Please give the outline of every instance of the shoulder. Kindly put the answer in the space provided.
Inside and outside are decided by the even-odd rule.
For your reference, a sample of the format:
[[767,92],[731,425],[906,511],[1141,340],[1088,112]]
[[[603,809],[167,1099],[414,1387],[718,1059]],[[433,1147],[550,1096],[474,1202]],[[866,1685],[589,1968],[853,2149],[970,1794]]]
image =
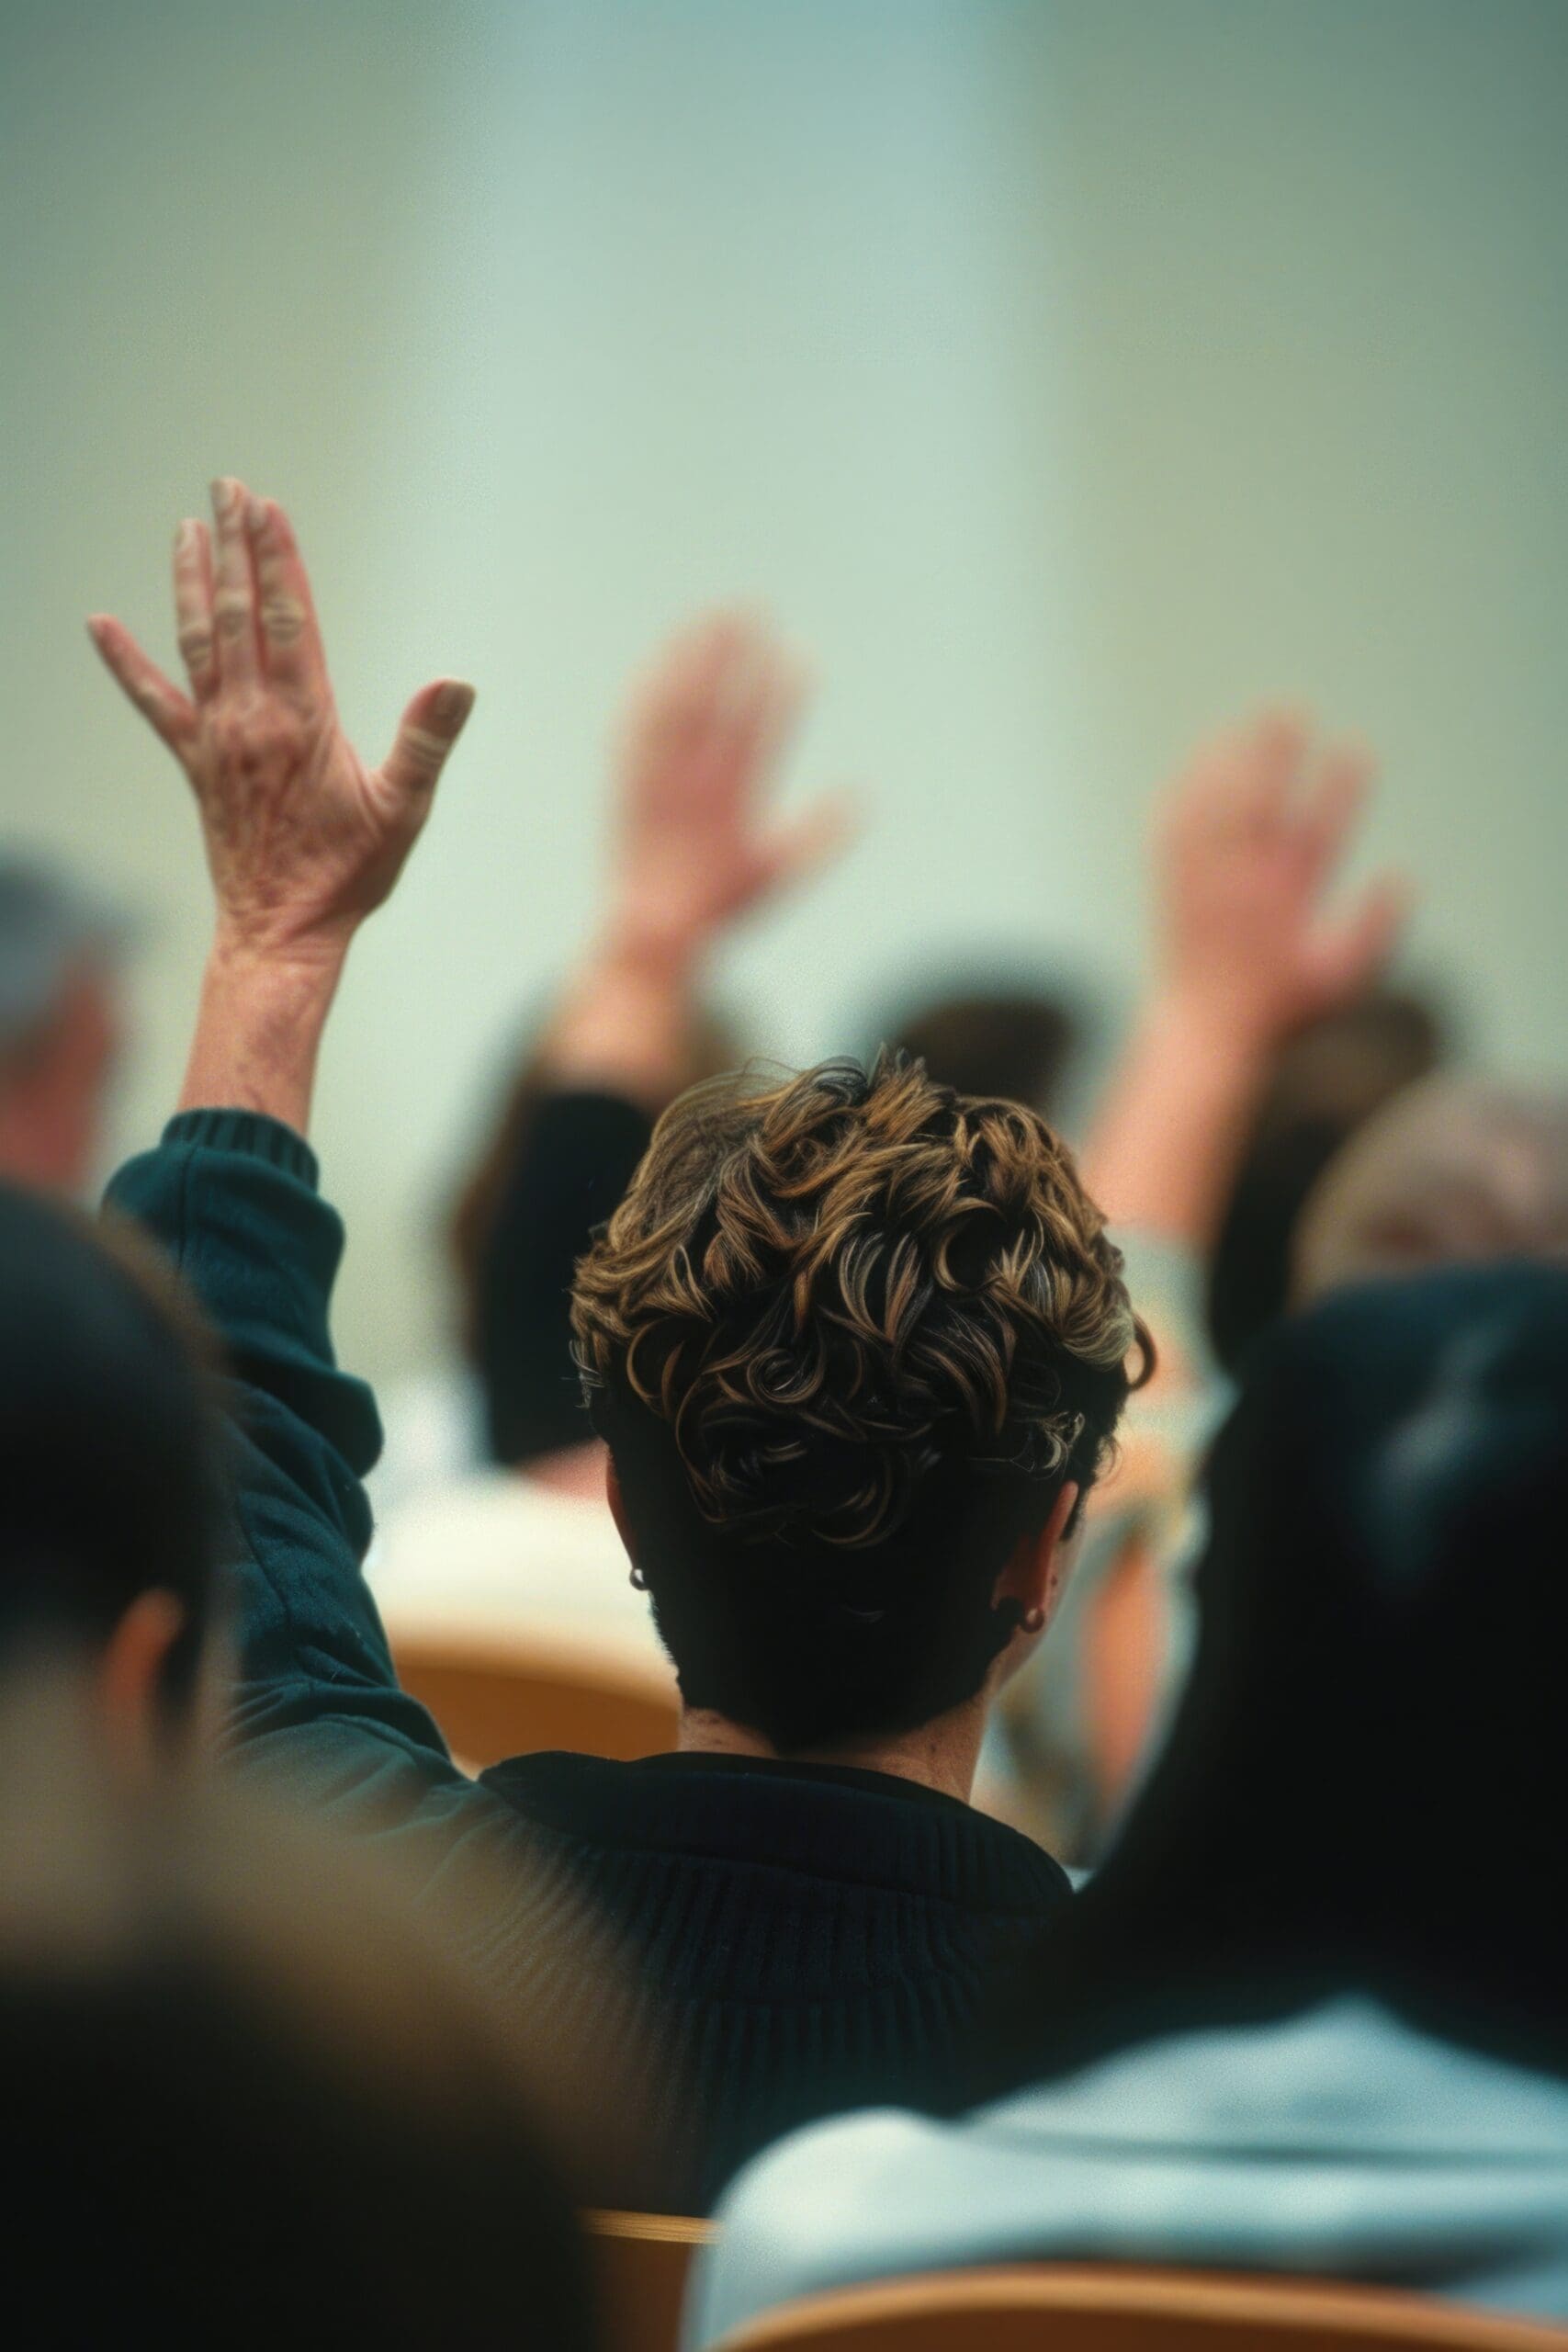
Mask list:
[[[905,2270],[987,2260],[997,2253],[997,2210],[975,2169],[988,2171],[983,2140],[971,2124],[939,2124],[900,2110],[877,2109],[792,2134],[745,2168],[719,2207],[719,2239],[700,2265],[693,2301],[690,2347],[712,2343],[750,2315],[785,2300]],[[1013,2152],[997,2151],[998,2177],[1016,2172]]]

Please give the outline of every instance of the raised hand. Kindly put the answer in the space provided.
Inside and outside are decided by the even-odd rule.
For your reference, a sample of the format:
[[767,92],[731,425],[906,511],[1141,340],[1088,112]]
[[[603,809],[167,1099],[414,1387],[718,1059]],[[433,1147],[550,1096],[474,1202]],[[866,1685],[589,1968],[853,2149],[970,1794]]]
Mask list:
[[1348,914],[1329,916],[1323,903],[1341,865],[1372,769],[1359,750],[1333,745],[1313,757],[1306,726],[1292,715],[1272,712],[1201,751],[1175,786],[1156,837],[1157,915],[1164,989],[1207,1023],[1252,1047],[1269,1047],[1294,1028],[1355,997],[1372,980],[1394,943],[1403,912],[1403,894],[1388,880],[1372,887]]
[[740,614],[720,614],[673,640],[630,697],[619,756],[611,923],[613,936],[648,952],[695,956],[728,923],[817,867],[842,843],[848,829],[841,805],[827,801],[787,827],[767,822],[762,797],[796,720],[804,689],[802,673],[761,622]]
[[340,956],[359,922],[387,898],[428,814],[435,783],[473,703],[473,688],[450,678],[426,684],[407,706],[387,760],[372,769],[348,741],[337,715],[305,568],[284,509],[228,478],[212,485],[215,529],[187,519],[175,536],[174,574],[177,635],[190,691],[179,691],[114,617],[95,615],[88,628],[107,668],[184,767],[198,803],[224,948],[270,956]]

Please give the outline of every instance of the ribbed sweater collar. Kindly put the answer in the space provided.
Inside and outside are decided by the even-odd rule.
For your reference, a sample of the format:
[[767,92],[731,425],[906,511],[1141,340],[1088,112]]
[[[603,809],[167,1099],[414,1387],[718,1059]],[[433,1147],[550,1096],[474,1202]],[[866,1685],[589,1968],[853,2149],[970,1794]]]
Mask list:
[[1071,1895],[1070,1881],[1055,1860],[1020,1833],[948,1795],[906,1780],[873,1771],[744,1757],[678,1754],[619,1763],[556,1750],[512,1758],[484,1774],[484,1784],[538,1826],[582,1846],[714,1863],[737,1862],[886,1893],[942,1899],[967,1909],[1032,1916]]

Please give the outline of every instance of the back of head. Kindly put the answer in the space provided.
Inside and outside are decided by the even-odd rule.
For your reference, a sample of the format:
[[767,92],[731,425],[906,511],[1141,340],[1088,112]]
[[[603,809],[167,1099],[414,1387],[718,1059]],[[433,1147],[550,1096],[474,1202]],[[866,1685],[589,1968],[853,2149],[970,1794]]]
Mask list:
[[1431,1007],[1415,996],[1377,989],[1301,1029],[1280,1046],[1219,1226],[1210,1268],[1207,1315],[1218,1361],[1235,1374],[1251,1347],[1289,1303],[1292,1251],[1303,1211],[1321,1176],[1350,1136],[1409,1086],[1429,1075],[1446,1052],[1442,1025]]
[[503,2034],[466,1979],[358,1864],[213,1787],[99,1779],[86,1763],[89,1743],[66,1737],[73,1703],[68,1678],[6,1705],[0,1730],[0,2058],[17,2161],[8,2180],[9,2292],[34,2345],[136,2341],[272,2347],[292,2340],[422,2346],[468,2338],[583,2352],[592,2340],[579,2241],[567,2195],[530,2124],[526,2093]]
[[692,1091],[666,1113],[626,1200],[578,1272],[573,1319],[596,1420],[611,1445],[632,1539],[687,1702],[755,1726],[782,1752],[916,1726],[974,1696],[1017,1625],[1017,1611],[992,1606],[996,1577],[1022,1537],[1043,1527],[1064,1482],[1095,1479],[1129,1388],[1128,1352],[1144,1345],[1111,1243],[1066,1151],[1037,1114],[1011,1102],[970,1101],[932,1081],[919,1065],[885,1056],[869,1074],[854,1063],[826,1065],[772,1087],[735,1079]]
[[167,1589],[180,1604],[185,1629],[168,1663],[171,1697],[189,1683],[207,1618],[221,1501],[220,1438],[202,1362],[203,1340],[172,1279],[130,1233],[96,1229],[83,1217],[29,1193],[0,1184],[0,1656],[44,1636],[96,1645],[107,1637],[130,1604],[150,1589]]
[[1259,1349],[1206,1476],[1209,1534],[1198,1572],[1199,1649],[1168,1743],[1085,1908],[1095,1978],[1135,1980],[1152,2002],[1185,1973],[1219,2006],[1267,1998],[1286,1983],[1356,1982],[1457,2030],[1495,2032],[1511,2019],[1522,2038],[1568,2063],[1568,1887],[1555,1814],[1568,1748],[1560,1691],[1568,1610],[1562,1555],[1568,1503],[1568,1271],[1506,1263],[1348,1290],[1281,1325]]
[[1411,1089],[1365,1125],[1332,1162],[1308,1202],[1294,1251],[1294,1292],[1303,1301],[1360,1278],[1414,1272],[1424,1266],[1513,1258],[1568,1262],[1568,1096],[1481,1080],[1437,1077]]
[[124,918],[75,887],[67,876],[30,854],[0,854],[0,1173],[52,1192],[73,1196],[85,1187],[97,1149],[106,1088],[120,1042],[113,969],[127,940]]

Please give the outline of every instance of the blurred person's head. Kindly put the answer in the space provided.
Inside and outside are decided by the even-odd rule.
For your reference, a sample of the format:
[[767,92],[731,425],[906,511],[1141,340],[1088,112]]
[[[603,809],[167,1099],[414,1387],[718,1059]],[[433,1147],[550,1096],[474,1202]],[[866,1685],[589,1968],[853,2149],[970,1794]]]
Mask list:
[[1351,1135],[1402,1091],[1430,1073],[1447,1053],[1442,1021],[1431,1006],[1416,996],[1378,989],[1296,1032],[1279,1050],[1220,1224],[1209,1267],[1207,1317],[1217,1360],[1234,1375],[1251,1348],[1289,1303],[1292,1250],[1298,1222],[1316,1182]]
[[1258,1347],[1205,1476],[1208,1535],[1196,1575],[1200,1624],[1196,1656],[1167,1745],[1074,1923],[1053,2006],[1076,2050],[1190,2022],[1281,2013],[1340,1989],[1371,1993],[1428,2028],[1568,2064],[1568,1875],[1558,1815],[1568,1751],[1561,1664],[1568,1641],[1568,1269],[1506,1262],[1358,1285],[1282,1321]]
[[475,2340],[582,2352],[595,2340],[579,2229],[557,2165],[536,2132],[525,2066],[452,1958],[415,1933],[410,1908],[367,1877],[358,1858],[311,1843],[210,1784],[130,1783],[94,1774],[82,1738],[69,1738],[73,1688],[64,1680],[5,1700],[0,1744],[0,2051],[9,2132],[18,2156],[7,2190],[10,2299],[28,2344],[72,2346],[125,2341],[275,2347],[299,2340],[419,2346]]
[[1065,1080],[1082,1046],[1084,1022],[1080,1005],[1066,992],[1036,987],[975,983],[908,1001],[895,1010],[880,1033],[888,1049],[921,1062],[934,1080],[964,1096],[1021,1102],[1048,1117],[1057,1118]]
[[748,1076],[694,1089],[666,1112],[626,1199],[578,1271],[573,1322],[596,1421],[610,1443],[624,1534],[678,1673],[684,1704],[750,1728],[779,1752],[800,1754],[914,1730],[989,1692],[1043,1631],[1066,1568],[1061,1539],[1100,1471],[1130,1386],[1129,1355],[1148,1353],[1099,1213],[1082,1192],[1072,1159],[1037,1114],[1015,1103],[965,1099],[891,1056],[867,1072],[855,1063],[828,1064],[769,1087]]
[[1568,1095],[1485,1079],[1438,1076],[1414,1087],[1364,1125],[1331,1163],[1308,1202],[1294,1245],[1294,1295],[1304,1301],[1359,1279],[1411,1272],[1430,1265],[1517,1258],[1568,1262]]
[[188,1720],[209,1619],[223,1507],[222,1439],[209,1387],[205,1337],[170,1273],[130,1228],[93,1226],[80,1212],[9,1183],[0,1183],[0,1667],[41,1645],[64,1646],[88,1659],[105,1729],[137,1750]]
[[[551,1067],[547,1026],[525,1051],[500,1112],[457,1195],[447,1229],[451,1257],[457,1279],[463,1348],[480,1382],[492,1457],[513,1468],[538,1467],[559,1456],[599,1446],[584,1414],[572,1349],[570,1269],[541,1261],[540,1272],[555,1279],[550,1289],[531,1298],[528,1313],[498,1312],[487,1281],[491,1243],[510,1183],[541,1104],[561,1083]],[[683,1086],[716,1075],[741,1059],[735,1035],[720,1016],[701,1008],[693,1018]]]
[[124,925],[48,867],[28,858],[0,855],[0,1174],[49,1192],[77,1196],[88,1187],[97,1158],[104,1109],[121,1040],[117,967]]

